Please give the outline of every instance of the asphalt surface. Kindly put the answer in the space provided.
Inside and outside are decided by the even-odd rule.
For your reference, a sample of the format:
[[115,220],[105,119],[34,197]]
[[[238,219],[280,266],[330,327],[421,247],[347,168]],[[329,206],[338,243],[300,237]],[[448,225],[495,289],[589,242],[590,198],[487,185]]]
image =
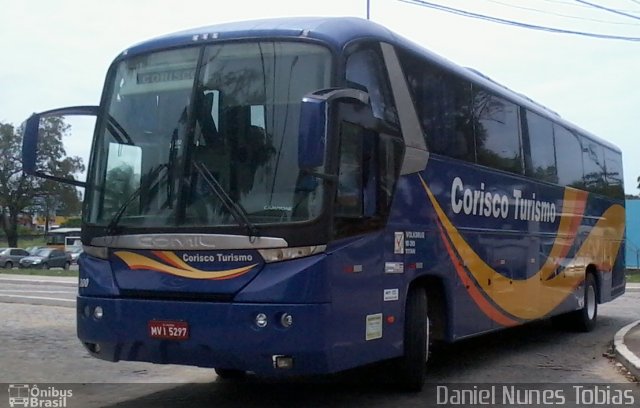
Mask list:
[[[466,384],[509,383],[530,384],[530,388],[563,387],[579,384],[607,387],[634,387],[636,398],[633,407],[640,403],[640,389],[616,360],[612,358],[611,347],[612,339],[618,330],[640,319],[640,287],[630,286],[627,295],[600,307],[598,325],[593,332],[578,334],[555,328],[546,320],[457,343],[438,350],[432,356],[425,391],[415,394],[399,393],[385,383],[388,374],[374,366],[332,376],[308,379],[265,380],[252,377],[243,382],[222,381],[209,369],[130,362],[111,363],[89,357],[75,336],[75,310],[72,303],[64,302],[63,307],[52,306],[46,298],[65,301],[74,300],[76,288],[76,278],[46,278],[0,275],[0,319],[3,323],[0,327],[0,383],[63,383],[74,390],[74,398],[66,407],[194,407],[205,406],[228,407],[300,406],[309,407],[422,407],[435,405],[437,384]],[[585,406],[569,400],[564,406]],[[0,406],[6,401],[0,388]],[[597,406],[622,406],[618,404],[600,404]]]

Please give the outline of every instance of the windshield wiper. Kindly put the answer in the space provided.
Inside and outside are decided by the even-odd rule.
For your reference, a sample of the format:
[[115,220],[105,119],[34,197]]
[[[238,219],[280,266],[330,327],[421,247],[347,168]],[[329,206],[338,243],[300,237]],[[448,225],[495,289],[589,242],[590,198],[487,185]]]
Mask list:
[[[119,222],[128,207],[135,199],[139,197],[142,191],[143,183],[140,184],[127,198],[120,206],[113,216],[108,224],[107,223],[106,230],[107,234],[112,235],[118,233],[117,228]],[[155,181],[160,173],[162,169],[167,169],[166,165],[163,165],[156,168],[150,175],[150,183]]]
[[218,180],[202,162],[198,161],[194,161],[193,165],[203,178],[206,183],[209,187],[216,195],[238,223],[240,225],[247,229],[251,241],[258,236],[258,228],[249,220],[247,211],[241,204],[234,201],[220,184]]

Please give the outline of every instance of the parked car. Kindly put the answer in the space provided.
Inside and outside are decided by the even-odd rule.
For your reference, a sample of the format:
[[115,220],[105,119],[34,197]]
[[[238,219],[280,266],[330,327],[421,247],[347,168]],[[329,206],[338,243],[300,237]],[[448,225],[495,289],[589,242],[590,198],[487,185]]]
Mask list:
[[80,255],[83,251],[83,248],[80,246],[76,246],[67,251],[67,253],[70,257],[72,264],[76,264],[78,259]]
[[0,248],[0,266],[9,269],[13,268],[14,266],[18,266],[21,259],[30,255],[26,250],[19,248]]
[[31,246],[24,249],[31,255],[35,255],[36,252],[41,249],[46,248],[48,248],[45,246]]
[[54,267],[59,267],[65,269],[69,269],[71,262],[70,256],[61,250],[53,248],[41,248],[34,253],[36,254],[22,258],[19,264],[21,268],[37,268],[48,269]]

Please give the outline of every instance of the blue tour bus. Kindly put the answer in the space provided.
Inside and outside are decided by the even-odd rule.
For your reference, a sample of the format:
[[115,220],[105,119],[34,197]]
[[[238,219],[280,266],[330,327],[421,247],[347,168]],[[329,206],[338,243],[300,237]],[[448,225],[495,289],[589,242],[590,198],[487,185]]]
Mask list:
[[178,33],[141,43],[122,52],[109,69],[100,105],[59,109],[32,116],[26,123],[23,151],[25,171],[56,179],[36,169],[39,121],[54,115],[97,115],[87,181],[61,180],[86,187],[83,214],[77,327],[80,340],[93,356],[110,361],[128,360],[213,367],[221,377],[233,377],[249,371],[262,375],[327,374],[383,360],[394,360],[397,380],[409,390],[422,388],[429,347],[434,340],[449,342],[548,317],[585,331],[594,327],[598,305],[624,294],[623,238],[625,221],[621,150],[562,119],[559,115],[473,71],[458,66],[369,21],[353,18],[289,18],[225,24]]

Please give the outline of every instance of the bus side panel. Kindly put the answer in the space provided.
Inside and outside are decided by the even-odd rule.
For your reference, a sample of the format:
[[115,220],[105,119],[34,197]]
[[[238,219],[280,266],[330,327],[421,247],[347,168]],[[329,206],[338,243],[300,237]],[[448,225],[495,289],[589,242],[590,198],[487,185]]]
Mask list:
[[329,343],[332,347],[333,372],[381,360],[399,356],[401,352],[401,332],[396,323],[390,324],[387,319],[389,315],[383,310],[384,294],[382,279],[384,272],[384,262],[383,233],[379,232],[333,242],[328,249],[328,272],[331,276],[331,296],[332,318]]
[[[460,262],[453,262],[451,258],[452,247],[448,241],[442,239],[443,231],[439,228],[435,212],[429,203],[420,180],[416,175],[409,175],[401,178],[398,182],[387,230],[388,237],[385,246],[386,255],[385,262],[389,272],[384,274],[384,288],[401,288],[399,301],[396,305],[402,312],[402,326],[404,322],[404,306],[409,287],[412,282],[424,278],[429,278],[432,285],[434,279],[442,283],[442,298],[444,302],[443,318],[447,320],[443,340],[450,341],[457,338],[490,331],[494,328],[492,320],[481,311],[467,291],[468,282],[464,282],[459,275]],[[402,264],[401,272],[390,272],[398,264]],[[385,305],[385,311],[395,305]]]
[[[624,208],[615,202],[580,190],[532,182],[521,177],[432,155],[426,171],[405,178],[398,184],[393,220],[400,225],[419,225],[429,221],[432,234],[425,234],[425,244],[437,248],[438,254],[416,248],[415,254],[407,254],[406,265],[412,265],[425,258],[425,274],[438,267],[446,274],[456,276],[464,293],[454,289],[449,305],[453,337],[463,337],[487,330],[481,319],[474,321],[479,327],[468,327],[465,317],[474,315],[471,310],[479,311],[492,322],[491,328],[509,327],[581,307],[585,274],[588,268],[607,273],[605,277],[612,281],[612,267],[617,263],[624,226]],[[611,293],[611,286],[600,286]],[[399,232],[413,232],[411,227]]]

